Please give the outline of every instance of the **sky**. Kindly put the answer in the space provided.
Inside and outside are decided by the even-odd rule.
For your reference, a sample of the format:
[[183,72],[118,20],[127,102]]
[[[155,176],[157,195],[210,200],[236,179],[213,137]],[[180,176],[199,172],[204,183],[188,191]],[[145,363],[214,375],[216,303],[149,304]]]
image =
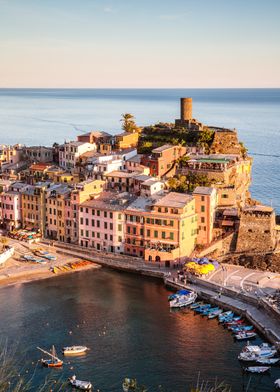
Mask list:
[[93,88],[177,88],[280,87],[280,0],[0,0],[0,87]]

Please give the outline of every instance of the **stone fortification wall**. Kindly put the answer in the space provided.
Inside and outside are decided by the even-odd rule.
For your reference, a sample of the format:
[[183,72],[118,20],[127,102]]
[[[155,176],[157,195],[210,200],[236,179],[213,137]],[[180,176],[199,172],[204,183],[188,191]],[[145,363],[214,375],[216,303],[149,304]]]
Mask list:
[[226,130],[216,130],[215,132],[213,141],[210,149],[210,153],[229,154],[236,154],[241,155],[242,146],[239,143],[237,133],[236,131]]
[[273,209],[268,207],[260,207],[257,206],[244,209],[241,213],[240,220],[240,225],[238,235],[237,245],[236,252],[269,252],[275,249],[276,242],[275,219],[275,213]]

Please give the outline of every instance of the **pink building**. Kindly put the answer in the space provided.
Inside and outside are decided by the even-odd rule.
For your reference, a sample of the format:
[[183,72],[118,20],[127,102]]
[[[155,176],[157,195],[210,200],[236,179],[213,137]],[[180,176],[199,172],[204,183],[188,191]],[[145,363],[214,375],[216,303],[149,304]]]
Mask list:
[[8,230],[11,230],[15,228],[19,228],[21,225],[21,197],[20,193],[16,191],[11,190],[0,194],[0,218],[1,226]]
[[79,210],[79,245],[86,247],[91,247],[98,250],[118,253],[122,253],[124,250],[124,233],[125,219],[124,210],[127,206],[129,202],[129,196],[126,194],[107,192],[103,192],[98,196],[81,204]]

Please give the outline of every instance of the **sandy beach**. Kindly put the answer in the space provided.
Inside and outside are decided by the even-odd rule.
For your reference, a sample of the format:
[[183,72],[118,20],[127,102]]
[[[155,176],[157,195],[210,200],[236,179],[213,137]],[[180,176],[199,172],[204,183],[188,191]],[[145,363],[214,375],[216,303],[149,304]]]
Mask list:
[[[15,248],[15,252],[14,256],[7,260],[4,265],[0,267],[0,288],[6,286],[38,280],[55,277],[64,274],[74,273],[90,269],[96,269],[101,268],[101,266],[92,262],[86,265],[80,265],[74,269],[69,268],[67,271],[59,268],[70,263],[78,263],[84,261],[80,258],[62,254],[55,249],[39,244],[33,244],[29,245],[18,241],[12,240],[9,245],[13,246]],[[32,262],[23,261],[23,255],[33,255],[33,251],[38,248],[45,250],[56,257],[56,260],[46,262],[46,264],[39,265]],[[52,272],[54,268],[57,273]]]

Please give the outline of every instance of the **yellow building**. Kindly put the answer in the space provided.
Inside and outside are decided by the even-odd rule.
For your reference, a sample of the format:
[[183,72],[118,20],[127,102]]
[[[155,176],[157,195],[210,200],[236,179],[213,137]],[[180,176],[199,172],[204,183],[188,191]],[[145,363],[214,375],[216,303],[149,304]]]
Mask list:
[[139,135],[137,132],[132,133],[128,132],[124,132],[116,136],[116,148],[119,149],[123,149],[127,148],[136,147],[138,143]]
[[22,226],[28,228],[38,230],[44,234],[46,213],[45,206],[45,190],[51,185],[48,183],[39,183],[35,185],[28,185],[21,190],[22,200]]

